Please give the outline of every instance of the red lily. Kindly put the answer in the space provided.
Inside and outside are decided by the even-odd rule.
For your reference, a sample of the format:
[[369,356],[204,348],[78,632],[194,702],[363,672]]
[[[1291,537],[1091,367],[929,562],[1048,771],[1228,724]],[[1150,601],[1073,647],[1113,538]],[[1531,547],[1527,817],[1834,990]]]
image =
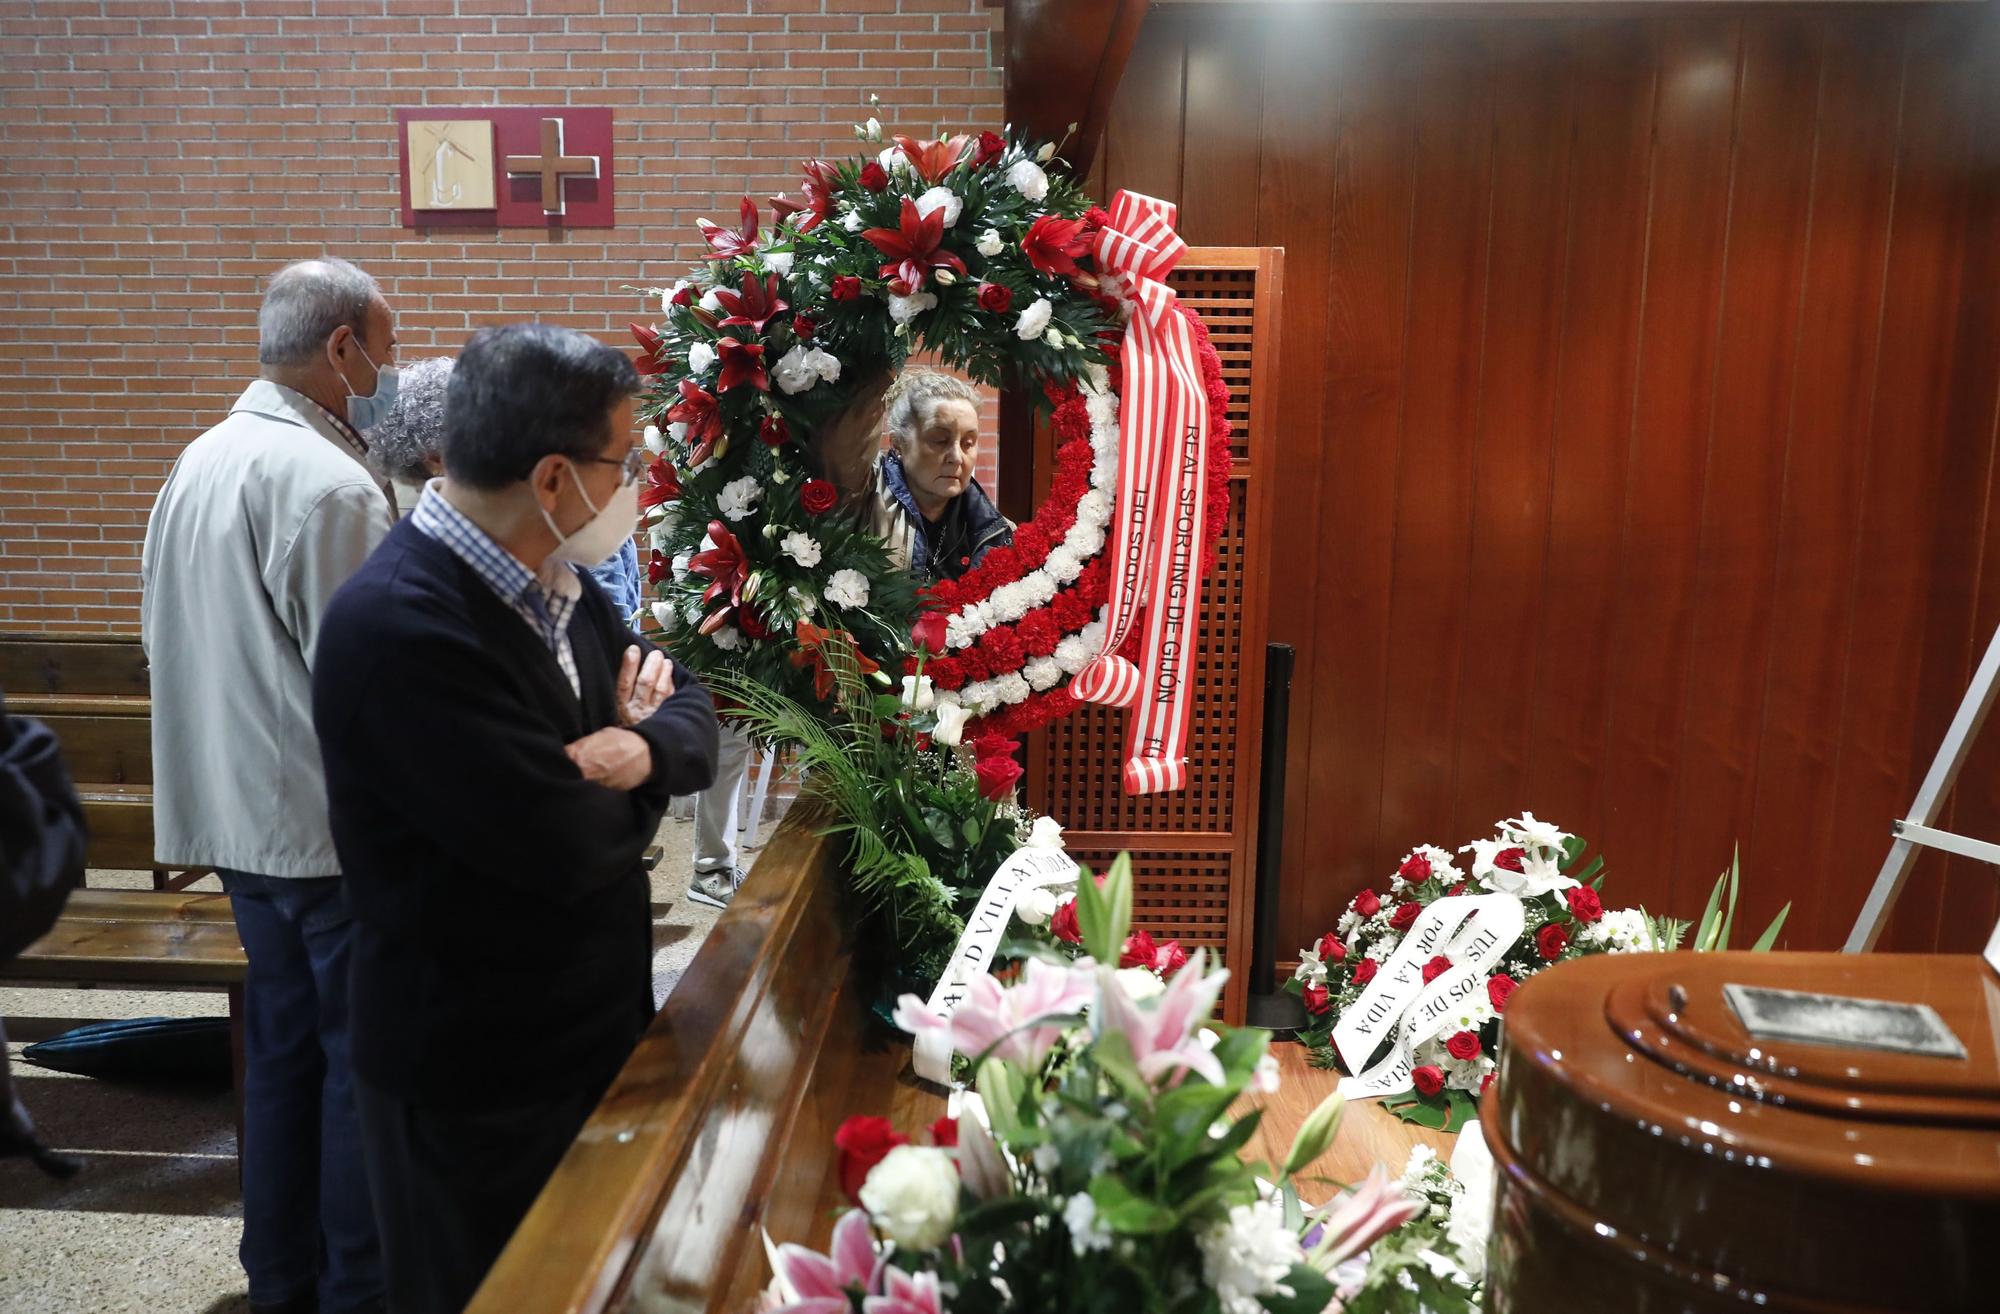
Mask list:
[[661,338],[658,333],[649,327],[635,322],[630,324],[630,328],[641,349],[640,355],[635,367],[640,375],[649,376],[664,372],[667,367]]
[[760,281],[756,275],[747,272],[743,275],[741,292],[717,289],[716,300],[729,315],[720,321],[721,326],[747,325],[760,335],[771,318],[789,308],[788,303],[778,297],[778,276],[773,274]]
[[692,380],[684,380],[677,386],[682,400],[669,408],[666,415],[669,421],[687,425],[686,439],[690,446],[690,467],[697,467],[707,460],[723,436],[723,423],[716,397],[707,392]]
[[1083,233],[1085,222],[1080,219],[1063,219],[1053,215],[1044,215],[1035,221],[1021,242],[1023,250],[1033,266],[1045,274],[1058,275],[1077,273],[1076,259],[1086,253],[1087,245]]
[[944,266],[963,276],[967,271],[965,263],[959,256],[939,249],[944,227],[943,210],[939,209],[926,216],[920,215],[913,200],[905,196],[902,200],[899,229],[875,228],[865,230],[863,236],[890,259],[879,271],[883,277],[894,276],[913,292],[924,283],[930,269]]
[[658,457],[647,465],[644,485],[640,492],[639,500],[642,510],[676,500],[682,495],[682,488],[672,461],[664,457]]
[[876,673],[881,667],[860,652],[851,635],[844,631],[822,629],[802,619],[796,623],[795,634],[799,647],[790,656],[791,665],[812,671],[815,696],[821,701],[827,701],[835,690],[835,676],[825,657],[823,649],[829,641],[838,640],[850,647],[863,677]]
[[769,391],[769,377],[764,361],[765,346],[761,343],[750,344],[731,337],[724,337],[718,340],[721,368],[717,392],[725,392],[746,383],[762,391]]
[[698,221],[697,225],[703,236],[720,257],[729,259],[755,251],[758,244],[758,210],[751,198],[746,195],[741,199],[740,212],[741,228],[733,230],[724,228],[704,218]]
[[689,563],[689,572],[709,577],[711,582],[703,594],[704,605],[724,596],[728,599],[725,610],[741,606],[741,591],[750,576],[750,566],[741,544],[721,521],[711,521],[707,528],[708,538],[715,546],[695,553]]
[[803,185],[805,204],[801,205],[781,196],[772,196],[770,200],[776,214],[775,223],[781,223],[792,213],[800,216],[793,226],[798,233],[810,232],[832,215],[833,193],[838,187],[838,172],[835,166],[821,160],[803,161],[806,176]]
[[914,171],[927,182],[935,185],[964,159],[972,145],[972,140],[968,135],[961,134],[934,141],[925,141],[899,134],[893,138]]

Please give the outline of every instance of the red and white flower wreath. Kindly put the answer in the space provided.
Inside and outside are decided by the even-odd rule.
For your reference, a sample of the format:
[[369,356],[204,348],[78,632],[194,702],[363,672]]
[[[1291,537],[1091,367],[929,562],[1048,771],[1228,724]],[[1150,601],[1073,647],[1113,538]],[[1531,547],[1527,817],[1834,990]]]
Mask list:
[[[944,700],[962,706],[974,718],[966,733],[1017,736],[1077,711],[1081,703],[1068,691],[1068,682],[1099,654],[1105,630],[1111,576],[1105,548],[1113,517],[1119,450],[1119,373],[1115,364],[1082,385],[1049,388],[1057,447],[1053,487],[1032,521],[1017,528],[1012,546],[991,550],[978,568],[956,581],[940,581],[927,592],[926,606],[946,616],[946,652],[922,666]],[[1192,332],[1209,408],[1206,503],[1200,572],[1211,570],[1228,511],[1231,459],[1227,393],[1218,356],[1197,313],[1177,303]],[[1119,655],[1136,657],[1140,631],[1135,625]]]

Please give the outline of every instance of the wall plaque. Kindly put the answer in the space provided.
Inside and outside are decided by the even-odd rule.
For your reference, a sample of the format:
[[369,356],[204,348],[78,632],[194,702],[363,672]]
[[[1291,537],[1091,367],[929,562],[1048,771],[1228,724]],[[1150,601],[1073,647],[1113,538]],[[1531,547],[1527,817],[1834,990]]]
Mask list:
[[441,226],[614,227],[613,112],[607,108],[491,106],[464,107],[398,107],[403,225],[418,228]]

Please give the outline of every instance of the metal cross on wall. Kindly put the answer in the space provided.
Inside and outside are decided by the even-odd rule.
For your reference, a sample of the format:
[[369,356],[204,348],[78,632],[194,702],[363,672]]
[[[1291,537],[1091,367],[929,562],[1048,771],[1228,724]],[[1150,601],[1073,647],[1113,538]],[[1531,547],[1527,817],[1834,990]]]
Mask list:
[[558,216],[564,212],[563,177],[568,176],[597,177],[599,168],[599,156],[571,156],[563,154],[563,126],[561,118],[549,117],[540,121],[540,140],[541,152],[539,156],[511,155],[506,158],[505,167],[508,175],[539,174],[541,183],[541,205],[545,213]]

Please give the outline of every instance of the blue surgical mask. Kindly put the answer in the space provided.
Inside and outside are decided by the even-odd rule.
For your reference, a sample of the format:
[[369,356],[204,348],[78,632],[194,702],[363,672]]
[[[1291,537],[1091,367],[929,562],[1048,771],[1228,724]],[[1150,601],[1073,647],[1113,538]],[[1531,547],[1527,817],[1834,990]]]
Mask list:
[[355,347],[376,371],[376,385],[373,393],[365,396],[354,393],[344,374],[340,377],[350,393],[345,401],[348,420],[358,430],[364,432],[382,421],[392,410],[398,394],[398,371],[394,365],[378,367],[356,340]]

